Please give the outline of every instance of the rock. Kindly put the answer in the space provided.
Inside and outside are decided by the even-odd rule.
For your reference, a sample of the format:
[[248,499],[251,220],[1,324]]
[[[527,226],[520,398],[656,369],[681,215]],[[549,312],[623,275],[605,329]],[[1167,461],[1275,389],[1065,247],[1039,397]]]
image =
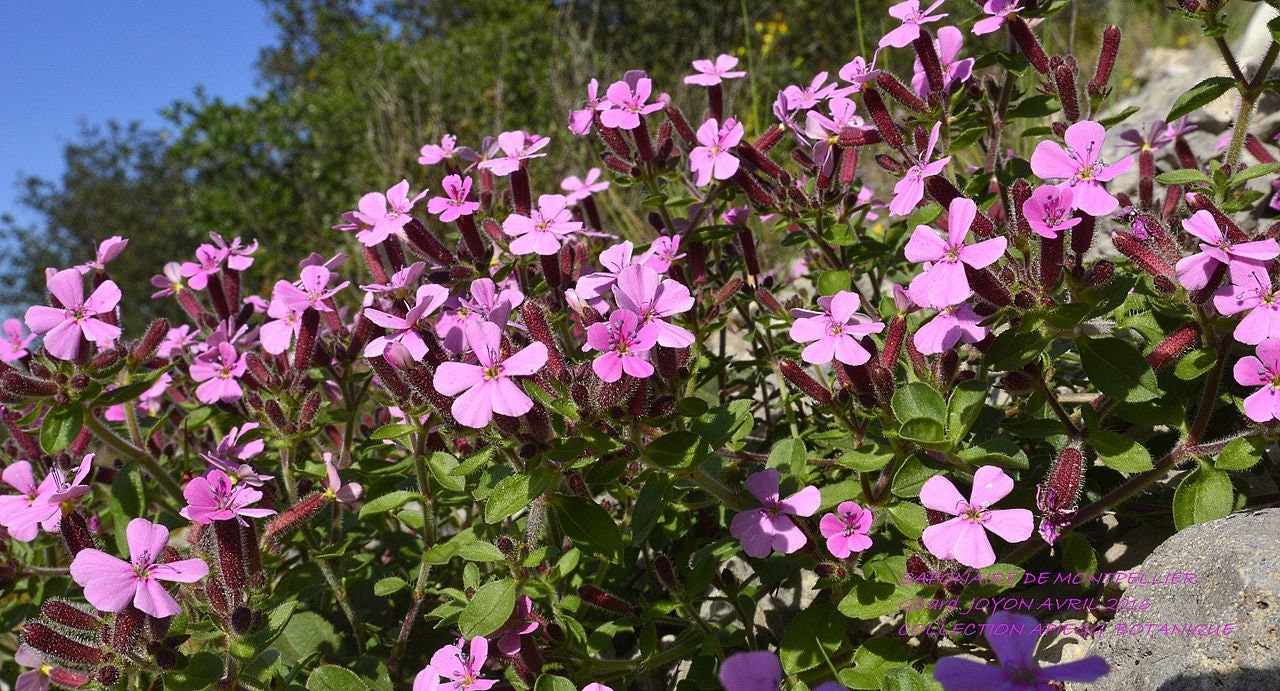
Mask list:
[[[1102,656],[1112,665],[1112,673],[1095,683],[1070,687],[1090,691],[1109,691],[1113,689],[1159,689],[1163,691],[1195,691],[1200,689],[1275,690],[1280,679],[1280,509],[1245,512],[1185,529],[1159,546],[1135,571],[1147,574],[1196,573],[1197,585],[1129,585],[1123,596],[1141,601],[1150,597],[1150,607],[1144,611],[1118,612],[1105,631],[1094,638],[1088,653]],[[1118,635],[1118,625],[1150,624],[1235,624],[1231,635],[1204,636]]]

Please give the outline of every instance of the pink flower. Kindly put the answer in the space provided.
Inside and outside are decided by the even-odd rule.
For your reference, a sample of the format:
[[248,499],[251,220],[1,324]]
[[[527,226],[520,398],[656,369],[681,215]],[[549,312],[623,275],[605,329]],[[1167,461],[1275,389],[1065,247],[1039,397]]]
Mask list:
[[951,159],[949,155],[936,161],[930,161],[940,134],[940,123],[935,123],[932,129],[926,150],[922,158],[907,170],[903,178],[896,183],[894,189],[894,197],[889,206],[891,215],[902,216],[909,215],[924,197],[924,179],[939,174]]
[[229,253],[227,249],[221,249],[209,244],[201,244],[195,251],[196,262],[183,262],[180,267],[181,276],[187,279],[187,285],[194,290],[200,291],[206,288],[210,276],[219,272]]
[[505,328],[512,311],[523,303],[525,297],[517,288],[505,287],[500,291],[492,279],[484,278],[473,281],[470,287],[470,299],[459,296],[446,303],[446,309],[436,324],[436,332],[443,340],[443,346],[452,352],[459,353],[465,351],[465,341],[464,334],[465,326],[473,321],[489,321]]
[[614,691],[612,688],[596,682],[593,682],[585,686],[584,686],[582,691]]
[[641,125],[641,116],[662,110],[664,106],[661,102],[646,103],[651,94],[652,80],[643,76],[631,84],[626,81],[616,81],[607,88],[605,99],[599,106],[601,122],[606,127],[633,130]]
[[611,311],[609,322],[597,322],[587,328],[585,351],[595,350],[603,353],[592,361],[593,371],[605,382],[618,382],[624,373],[640,379],[650,377],[655,370],[648,361],[649,351],[657,344],[658,328],[653,322],[640,326],[640,319],[634,312],[624,309]]
[[798,343],[810,343],[802,352],[802,359],[811,364],[826,364],[834,359],[851,366],[864,365],[870,358],[870,353],[858,341],[865,336],[883,331],[885,325],[857,312],[860,306],[860,295],[847,291],[840,291],[836,295],[819,298],[818,303],[823,312],[797,309],[791,311],[792,316],[797,317],[789,332],[790,338]]
[[186,284],[182,275],[181,266],[178,262],[167,262],[163,268],[162,274],[153,276],[150,280],[151,284],[159,290],[150,296],[154,299],[172,296],[186,289]]
[[386,283],[378,284],[361,285],[360,289],[368,293],[379,294],[390,294],[395,297],[406,297],[413,294],[413,287],[417,285],[418,279],[425,270],[425,262],[418,261],[395,272]]
[[456,154],[463,158],[467,158],[466,154],[475,155],[468,147],[456,147],[456,136],[448,134],[441,136],[440,145],[429,144],[423,145],[420,149],[420,155],[417,162],[422,165],[435,165],[447,160],[452,160]]
[[377,325],[392,331],[389,335],[379,336],[368,343],[363,352],[365,357],[374,357],[383,355],[388,344],[397,343],[406,347],[415,360],[420,360],[426,356],[428,350],[426,343],[418,332],[424,320],[442,306],[448,298],[448,288],[435,284],[424,284],[417,289],[415,305],[402,317],[372,308],[365,308],[364,316]]
[[263,493],[246,483],[237,482],[223,470],[213,469],[202,477],[194,477],[185,487],[183,493],[188,505],[180,510],[180,515],[196,523],[209,524],[215,521],[235,520],[242,525],[248,525],[243,517],[260,518],[276,514],[276,510],[250,507],[263,498]]
[[1262,342],[1256,348],[1256,356],[1248,356],[1241,359],[1235,364],[1233,371],[1236,382],[1245,386],[1259,386],[1263,388],[1244,399],[1244,413],[1255,422],[1263,423],[1272,420],[1280,420],[1280,340],[1270,339]]
[[532,375],[544,366],[547,360],[547,349],[542,343],[534,342],[505,359],[501,357],[501,328],[490,322],[478,322],[465,328],[466,339],[479,364],[456,362],[444,362],[436,369],[433,380],[435,388],[446,396],[457,396],[451,407],[452,415],[463,425],[474,428],[483,428],[491,421],[494,413],[515,417],[523,415],[532,408],[532,400],[512,381],[512,377]]
[[[970,78],[975,60],[971,58],[960,60],[956,59],[963,44],[963,34],[959,29],[949,26],[939,28],[934,42],[939,58],[944,78],[944,88],[947,93],[954,92],[959,86]],[[923,66],[917,58],[914,64],[914,74],[912,80],[912,85],[916,92],[923,97],[931,92]]]
[[7,362],[14,362],[30,354],[26,349],[35,338],[35,334],[26,333],[22,322],[14,318],[8,318],[3,325],[5,345],[0,346],[0,361]]
[[944,0],[938,0],[926,9],[920,10],[920,0],[906,0],[890,7],[888,11],[891,16],[901,21],[901,25],[895,28],[881,38],[879,44],[881,48],[888,46],[899,48],[906,46],[920,36],[920,26],[925,23],[936,22],[949,15],[945,14],[932,15],[930,14],[942,4]]
[[342,504],[355,504],[363,494],[363,487],[357,483],[349,483],[343,484],[339,476],[337,463],[330,452],[324,452],[322,456],[326,469],[327,478],[325,485],[325,495]]
[[842,132],[846,130],[862,131],[875,129],[864,125],[862,118],[856,115],[856,104],[850,99],[843,97],[833,97],[827,102],[830,113],[830,118],[817,110],[807,111],[804,134],[815,141],[811,158],[823,169],[825,174],[830,174],[834,161],[833,150]]
[[503,223],[503,232],[515,238],[510,245],[511,253],[518,255],[525,255],[529,254],[548,255],[556,254],[560,249],[563,237],[582,230],[584,224],[572,220],[572,213],[568,208],[568,199],[562,195],[543,194],[539,196],[537,210],[532,211],[531,215],[511,214]]
[[371,192],[361,197],[353,217],[367,227],[357,232],[357,240],[367,247],[377,246],[387,239],[390,235],[398,233],[412,219],[409,213],[417,202],[421,200],[427,193],[425,189],[410,200],[409,195],[410,187],[407,180],[403,180],[387,190],[385,195],[379,192]]
[[1106,132],[1100,123],[1085,120],[1078,122],[1067,128],[1065,135],[1066,148],[1052,141],[1043,141],[1038,144],[1031,158],[1032,171],[1041,178],[1048,180],[1066,180],[1062,185],[1073,189],[1073,206],[1093,216],[1109,215],[1118,208],[1119,201],[1107,191],[1102,184],[1125,172],[1134,163],[1131,155],[1109,166],[1100,158]]
[[433,667],[427,664],[416,676],[412,687],[412,691],[439,691],[440,687],[440,673]]
[[874,63],[878,56],[878,49],[870,64],[860,55],[841,67],[838,73],[839,78],[851,84],[853,89],[848,93],[858,93],[866,82],[874,78],[877,71],[874,67]]
[[795,553],[807,543],[806,535],[788,516],[812,516],[819,508],[821,501],[819,490],[813,486],[807,486],[785,499],[780,499],[780,474],[778,470],[771,468],[750,475],[745,482],[746,489],[761,502],[762,508],[745,510],[736,514],[731,522],[731,534],[741,541],[745,554],[757,558],[765,558],[774,550],[787,554]]
[[190,376],[197,382],[202,382],[196,392],[196,396],[202,403],[231,402],[238,400],[243,392],[238,380],[245,373],[247,366],[245,359],[229,342],[224,341],[200,355],[190,366]]
[[532,601],[528,596],[521,596],[518,600],[515,608],[506,624],[493,635],[497,638],[497,646],[502,655],[513,656],[518,655],[522,648],[521,637],[532,633],[538,629],[539,625],[533,614]]
[[681,348],[691,345],[695,339],[692,333],[667,321],[669,317],[689,311],[694,306],[694,300],[687,287],[672,279],[662,279],[657,272],[646,266],[634,264],[619,272],[617,281],[612,290],[618,308],[629,310],[640,316],[643,324],[655,324],[658,328],[658,344],[672,348]]
[[687,256],[679,251],[682,236],[676,235],[671,236],[660,236],[651,243],[650,248],[639,257],[638,261],[661,274],[665,274],[676,261]]
[[594,116],[599,104],[598,92],[599,84],[596,78],[592,78],[587,86],[588,98],[585,108],[569,112],[568,129],[576,136],[584,136],[590,133],[594,123]]
[[62,307],[32,306],[26,312],[24,320],[33,333],[44,336],[44,347],[52,357],[62,360],[74,360],[79,356],[82,337],[102,347],[109,347],[121,334],[121,328],[97,318],[113,311],[121,299],[121,293],[115,282],[108,280],[99,285],[88,298],[84,299],[84,278],[74,268],[53,273],[47,280],[48,290]]
[[439,216],[440,221],[447,223],[452,222],[462,216],[469,216],[475,213],[479,208],[479,203],[468,199],[472,185],[472,181],[470,177],[465,178],[457,174],[446,176],[441,183],[446,195],[445,197],[437,196],[428,200],[428,211],[433,214]]
[[1052,682],[1091,682],[1107,674],[1111,669],[1104,659],[1096,655],[1066,663],[1041,668],[1033,657],[1039,636],[1036,632],[1043,628],[1035,618],[1025,615],[1000,611],[992,614],[988,620],[985,636],[997,659],[996,666],[954,656],[944,657],[937,662],[934,676],[946,691],[986,691],[992,689],[1012,691],[1050,691],[1063,687]]
[[130,240],[117,236],[112,236],[101,242],[98,246],[94,260],[74,267],[82,274],[86,274],[92,271],[104,271],[106,264],[115,259],[127,246]]
[[223,471],[237,482],[243,483],[253,487],[258,487],[275,476],[260,474],[246,462],[264,451],[265,443],[261,437],[246,441],[245,437],[260,426],[256,423],[246,423],[239,427],[234,427],[219,441],[214,451],[200,453],[211,468]]
[[208,566],[202,559],[195,558],[165,563],[157,563],[168,542],[169,530],[163,526],[137,517],[128,524],[126,534],[131,558],[128,562],[93,548],[80,550],[69,568],[73,581],[85,588],[85,598],[98,610],[106,612],[120,612],[132,603],[138,610],[157,618],[170,617],[181,612],[179,605],[158,581],[162,580],[183,583],[194,583],[208,575]]
[[706,186],[712,179],[723,180],[731,178],[738,170],[740,161],[728,151],[738,145],[744,136],[744,127],[733,118],[727,118],[722,127],[715,118],[710,118],[700,126],[696,133],[698,144],[689,154],[690,168],[696,174],[695,183],[699,186]]
[[1186,290],[1199,290],[1207,285],[1218,264],[1226,264],[1233,275],[1245,276],[1249,271],[1256,269],[1257,265],[1280,256],[1280,243],[1273,239],[1233,244],[1221,230],[1208,210],[1200,210],[1181,223],[1185,230],[1203,241],[1200,245],[1201,252],[1177,261],[1176,270],[1179,281]]
[[1057,238],[1062,231],[1078,225],[1083,219],[1076,217],[1072,214],[1073,194],[1071,188],[1049,185],[1042,185],[1036,189],[1032,195],[1022,206],[1022,212],[1032,229],[1036,234],[1049,239]]
[[157,350],[157,355],[162,358],[171,358],[177,353],[190,349],[196,343],[196,334],[189,325],[184,324],[172,328],[162,342]]
[[946,239],[940,238],[932,228],[922,225],[916,227],[905,248],[906,259],[915,263],[932,262],[930,266],[913,280],[908,289],[911,299],[918,304],[936,309],[961,303],[973,295],[962,263],[978,270],[998,261],[1009,243],[1005,237],[993,238],[970,245],[965,245],[965,239],[977,212],[976,204],[968,198],[958,197],[951,202],[948,217],[948,229]]
[[572,175],[563,179],[561,183],[561,189],[568,193],[567,198],[569,203],[573,204],[586,199],[595,193],[602,192],[608,189],[611,184],[607,181],[600,181],[602,173],[600,169],[593,167],[587,173],[584,180]]
[[39,526],[49,533],[57,532],[60,527],[63,505],[72,506],[77,499],[91,491],[83,483],[92,469],[94,454],[84,456],[72,479],[68,482],[66,473],[55,465],[37,486],[32,467],[28,461],[18,461],[6,467],[0,477],[4,483],[17,490],[20,494],[0,496],[0,527],[7,528],[13,538],[22,542],[29,542],[37,536]]
[[58,688],[77,688],[88,684],[92,677],[84,672],[75,671],[48,663],[44,659],[36,650],[24,644],[20,644],[13,657],[15,663],[30,670],[19,675],[14,683],[13,691],[48,691],[51,687],[51,682],[59,684]]
[[981,466],[975,473],[970,500],[966,502],[950,480],[940,475],[931,478],[921,487],[920,498],[923,507],[956,517],[942,523],[929,526],[922,535],[922,542],[936,558],[953,559],[966,566],[974,568],[983,568],[995,563],[995,556],[986,532],[989,531],[1012,543],[1024,541],[1030,537],[1034,526],[1032,513],[1026,509],[991,510],[989,506],[1008,495],[1014,487],[1014,481],[1000,469],[994,466]]
[[837,87],[836,83],[826,84],[828,74],[825,70],[816,74],[808,85],[804,87],[789,85],[783,90],[782,95],[785,100],[785,106],[788,111],[804,110],[816,107],[819,102],[833,95]]
[[267,314],[271,319],[262,325],[259,332],[259,339],[264,351],[273,355],[278,355],[288,351],[301,329],[301,312],[290,308],[282,301],[273,299],[267,309]]
[[618,275],[621,271],[635,263],[642,263],[643,257],[637,258],[633,257],[634,247],[630,241],[623,241],[602,251],[599,255],[598,260],[604,270],[583,275],[578,279],[575,289],[577,296],[582,299],[591,300],[606,294],[616,283]]
[[488,642],[484,637],[471,638],[467,653],[463,653],[463,647],[467,645],[466,638],[460,638],[457,644],[444,646],[433,654],[429,667],[445,680],[446,688],[455,691],[485,691],[499,682],[480,678],[484,664],[487,660]]
[[827,549],[837,558],[846,559],[853,553],[863,551],[871,547],[872,541],[867,535],[872,523],[873,517],[869,510],[864,510],[857,502],[845,501],[840,503],[835,512],[824,515],[819,522],[820,533],[826,538]]
[[1221,286],[1214,296],[1214,305],[1221,314],[1228,316],[1248,311],[1236,327],[1232,335],[1238,342],[1251,345],[1257,345],[1269,339],[1280,338],[1280,296],[1273,286],[1269,274],[1264,270],[1259,269],[1232,275],[1230,284]]
[[1023,10],[1020,0],[986,0],[982,8],[983,12],[990,15],[976,22],[973,27],[973,34],[978,35],[985,35],[999,30],[1012,14]]
[[685,76],[683,80],[685,84],[705,86],[713,86],[721,84],[722,80],[742,78],[746,75],[746,71],[732,71],[739,63],[738,58],[727,54],[721,54],[714,61],[705,59],[693,60],[692,65],[698,74]]
[[536,153],[551,143],[549,138],[519,130],[500,133],[496,143],[505,156],[484,160],[477,164],[479,168],[490,170],[495,176],[504,177],[519,169],[523,161],[546,156],[546,153]]
[[253,254],[257,251],[259,245],[255,239],[250,245],[243,245],[240,237],[235,237],[230,243],[226,242],[222,236],[215,232],[211,232],[210,237],[215,246],[227,252],[227,268],[237,271],[244,271],[251,267],[254,262]]
[[333,312],[332,308],[327,304],[333,296],[349,285],[347,280],[332,288],[328,288],[333,276],[329,269],[323,266],[308,266],[302,269],[300,281],[296,285],[287,281],[277,281],[273,291],[273,302],[279,301],[288,309],[301,312],[308,308],[321,312]]
[[958,304],[942,308],[934,318],[919,328],[913,336],[913,342],[920,354],[931,355],[947,352],[962,340],[966,343],[973,344],[982,341],[990,333],[988,328],[980,325],[981,319],[966,301]]

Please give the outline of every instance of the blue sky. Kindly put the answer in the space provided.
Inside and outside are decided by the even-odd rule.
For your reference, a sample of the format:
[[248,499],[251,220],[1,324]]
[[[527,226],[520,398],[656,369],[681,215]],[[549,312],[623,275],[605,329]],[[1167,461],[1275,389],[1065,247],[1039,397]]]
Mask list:
[[113,118],[122,121],[138,120],[155,127],[163,123],[157,112],[175,99],[190,98],[199,84],[211,95],[237,102],[255,91],[254,65],[259,48],[272,42],[275,33],[259,0],[220,0],[216,2],[116,0],[77,0],[64,2],[0,2],[0,119],[0,213],[12,213],[27,222],[33,218],[18,211],[16,183],[19,173],[57,179],[62,174],[62,146],[75,138],[81,120],[99,124]]

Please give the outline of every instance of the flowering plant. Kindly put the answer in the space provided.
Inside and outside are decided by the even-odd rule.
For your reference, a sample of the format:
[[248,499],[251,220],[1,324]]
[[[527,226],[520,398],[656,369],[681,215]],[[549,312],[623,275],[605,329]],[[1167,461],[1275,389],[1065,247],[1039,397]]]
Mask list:
[[[1132,112],[1105,109],[1121,32],[1108,27],[1088,81],[1083,59],[1047,53],[1032,27],[1064,3],[907,1],[893,5],[879,52],[778,91],[773,122],[753,125],[725,94],[746,72],[733,56],[694,60],[682,104],[640,70],[588,86],[585,99],[551,135],[509,130],[472,150],[448,134],[421,148],[421,171],[354,200],[329,237],[351,251],[303,258],[295,275],[251,279],[257,244],[215,235],[188,261],[168,264],[152,283],[186,312],[183,325],[158,319],[139,335],[121,330],[129,305],[107,265],[128,246],[122,237],[84,251],[88,264],[48,271],[49,300],[6,322],[0,381],[4,494],[0,494],[1,604],[24,688],[159,685],[169,688],[696,689],[970,688],[976,678],[1030,689],[1107,673],[1099,658],[1041,668],[1032,638],[989,639],[998,666],[949,658],[933,640],[893,634],[895,627],[986,617],[945,607],[900,611],[902,601],[994,593],[978,575],[1038,567],[1092,572],[1101,533],[1091,521],[1166,483],[1178,488],[1160,510],[1178,528],[1223,516],[1249,501],[1230,473],[1253,472],[1280,420],[1280,307],[1275,284],[1280,230],[1256,228],[1263,193],[1250,184],[1280,171],[1272,150],[1248,130],[1280,46],[1273,42],[1256,74],[1209,79],[1182,96],[1165,120],[1175,120],[1233,89],[1241,105],[1225,155],[1193,151],[1182,126],[1118,133]],[[558,139],[594,136],[601,166],[542,185]],[[1215,32],[1221,2],[1183,0],[1181,13]],[[1011,50],[963,57],[966,39],[1007,34]],[[952,633],[953,647],[981,653],[981,640]],[[913,79],[883,67],[914,59]],[[1137,140],[1136,158],[1110,147]]]

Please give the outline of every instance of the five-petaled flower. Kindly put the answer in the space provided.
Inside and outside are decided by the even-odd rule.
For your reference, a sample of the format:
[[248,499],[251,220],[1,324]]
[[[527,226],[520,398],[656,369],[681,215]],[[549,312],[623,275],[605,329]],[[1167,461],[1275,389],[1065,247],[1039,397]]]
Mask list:
[[1116,211],[1119,201],[1105,189],[1102,183],[1109,181],[1128,170],[1134,162],[1132,156],[1128,156],[1113,164],[1107,164],[1101,157],[1105,134],[1103,126],[1096,122],[1084,120],[1067,127],[1064,137],[1066,148],[1053,141],[1040,141],[1033,153],[1030,161],[1033,173],[1045,180],[1065,180],[1061,185],[1071,189],[1073,207],[1093,216],[1104,216]]
[[872,541],[867,534],[871,527],[873,518],[872,513],[853,501],[844,501],[839,504],[835,512],[824,515],[820,520],[819,529],[826,541],[827,548],[836,558],[847,559],[852,553],[863,551],[871,547]]
[[3,325],[4,336],[0,346],[0,361],[7,362],[13,362],[29,355],[27,348],[35,338],[35,334],[26,333],[22,322],[14,318],[8,318]]
[[626,130],[633,130],[641,125],[641,116],[661,110],[664,106],[661,102],[647,103],[652,91],[652,80],[646,77],[641,77],[632,84],[627,81],[616,81],[607,88],[605,99],[599,105],[601,122],[604,126]]
[[640,318],[631,310],[619,309],[610,313],[608,322],[597,322],[587,328],[585,351],[597,351],[601,353],[592,363],[593,371],[605,382],[619,381],[624,373],[636,378],[648,378],[655,370],[648,360],[650,350],[658,343],[658,327],[655,323],[640,324]]
[[974,23],[973,30],[974,35],[984,35],[997,31],[1008,21],[1010,16],[1025,9],[1021,5],[1022,0],[986,0],[982,9],[987,16]]
[[878,44],[882,48],[888,46],[899,48],[905,47],[920,36],[921,24],[936,22],[949,15],[944,13],[935,15],[930,14],[942,4],[944,0],[937,0],[926,9],[920,10],[920,0],[905,0],[890,7],[888,11],[891,16],[903,23],[884,35]]
[[951,159],[949,155],[935,161],[931,161],[940,133],[940,123],[935,123],[932,127],[925,153],[916,164],[910,167],[894,187],[894,196],[889,205],[890,215],[903,216],[909,215],[924,197],[924,180],[942,172]]
[[1218,312],[1228,316],[1248,312],[1234,328],[1233,336],[1238,342],[1255,346],[1267,340],[1280,338],[1280,292],[1273,285],[1269,273],[1261,268],[1252,270],[1240,271],[1230,277],[1231,282],[1220,287],[1214,296],[1213,303]]
[[1071,188],[1051,185],[1043,185],[1038,187],[1022,206],[1022,212],[1033,232],[1042,237],[1053,239],[1058,237],[1062,231],[1076,226],[1084,220],[1072,214],[1073,193]]
[[403,180],[386,191],[385,195],[379,192],[371,192],[362,196],[354,213],[355,219],[366,226],[357,232],[357,240],[367,247],[378,246],[390,236],[401,231],[412,219],[409,214],[415,204],[428,193],[425,189],[411,199],[409,195],[410,187],[408,180]]
[[983,568],[995,564],[995,555],[986,533],[989,531],[1012,543],[1021,542],[1029,538],[1034,528],[1034,519],[1031,511],[1024,509],[991,510],[990,506],[1006,496],[1013,490],[1014,482],[1004,471],[994,466],[981,466],[975,473],[970,499],[966,501],[949,479],[940,475],[931,478],[921,487],[920,498],[923,507],[956,517],[926,528],[921,538],[925,546],[936,558],[953,560],[973,568]]
[[1262,388],[1247,397],[1243,405],[1245,414],[1254,422],[1263,423],[1273,420],[1280,420],[1280,340],[1270,339],[1264,341],[1257,346],[1255,355],[1247,356],[1236,362],[1233,371],[1236,382],[1245,386],[1258,386]]
[[672,316],[689,311],[696,304],[687,287],[673,279],[663,279],[657,272],[645,265],[633,264],[622,269],[612,290],[618,308],[629,310],[640,316],[643,324],[655,324],[658,328],[657,344],[671,348],[684,348],[694,343],[694,335],[686,329],[670,323],[667,319]]
[[780,474],[778,470],[771,468],[749,475],[745,483],[747,491],[761,502],[762,507],[741,511],[731,520],[730,533],[741,542],[744,552],[751,557],[764,558],[774,551],[791,554],[803,548],[807,541],[805,533],[792,521],[791,516],[811,517],[819,508],[821,501],[820,492],[816,486],[807,486],[785,499],[780,498]]
[[426,284],[418,287],[415,303],[403,317],[372,308],[364,309],[364,316],[375,324],[391,331],[388,335],[380,336],[370,341],[366,346],[364,352],[365,357],[374,357],[383,355],[388,345],[397,343],[407,348],[413,359],[420,360],[427,355],[428,348],[419,331],[423,320],[442,306],[448,298],[448,288],[435,284]]
[[971,344],[979,343],[990,333],[989,329],[981,325],[982,319],[966,301],[961,303],[941,308],[936,316],[917,330],[913,337],[913,343],[921,354],[928,355],[940,354],[948,351],[961,341]]
[[709,184],[712,179],[727,180],[737,172],[741,161],[729,151],[742,141],[745,131],[743,125],[733,118],[727,118],[722,125],[714,118],[710,118],[697,129],[696,136],[699,145],[689,153],[690,168],[695,174],[695,184],[702,186]]
[[497,145],[504,155],[481,161],[476,165],[480,168],[489,170],[495,175],[502,177],[509,175],[519,169],[524,161],[535,158],[545,157],[547,153],[537,153],[550,144],[550,139],[543,136],[519,130],[502,132],[497,138]]
[[77,554],[70,567],[72,579],[84,588],[86,599],[98,610],[106,612],[120,612],[131,604],[144,613],[157,618],[170,617],[181,612],[180,606],[158,581],[193,583],[202,579],[210,572],[203,559],[195,558],[166,562],[158,562],[168,543],[169,529],[138,517],[129,522],[125,532],[131,560],[127,562],[94,548],[84,549]]
[[439,216],[439,220],[446,223],[455,221],[460,217],[473,215],[480,207],[479,202],[468,200],[472,186],[471,178],[453,174],[445,177],[441,184],[447,196],[436,196],[428,200],[428,211],[434,215]]
[[745,71],[734,71],[740,60],[732,55],[721,54],[714,61],[705,59],[693,60],[692,65],[698,74],[683,77],[684,84],[707,86],[713,86],[721,84],[723,80],[740,78],[746,75]]
[[930,266],[913,280],[908,289],[911,299],[918,304],[937,309],[958,304],[968,299],[973,294],[963,264],[979,270],[999,260],[1006,250],[1008,242],[1005,237],[995,237],[966,246],[965,239],[977,213],[976,204],[970,199],[959,197],[951,202],[948,215],[948,226],[946,238],[941,238],[930,226],[917,226],[905,248],[906,259],[916,263],[931,262]]
[[100,319],[99,315],[110,314],[121,300],[121,292],[114,281],[107,280],[100,284],[86,300],[84,296],[84,278],[76,269],[67,269],[53,274],[47,281],[48,290],[59,303],[60,307],[38,305],[30,307],[25,314],[25,322],[33,333],[44,336],[44,347],[52,357],[62,360],[75,360],[80,353],[82,340],[86,339],[102,347],[111,346],[121,334],[121,328]]
[[237,351],[230,343],[224,341],[203,353],[193,361],[190,367],[190,376],[197,382],[202,382],[196,391],[197,398],[203,403],[209,404],[236,401],[242,396],[243,392],[238,380],[248,370],[245,356]]
[[179,511],[182,516],[194,522],[204,524],[225,520],[235,520],[244,525],[248,524],[243,517],[260,518],[276,514],[276,510],[251,507],[263,498],[263,493],[249,484],[240,482],[222,470],[214,468],[204,476],[198,476],[190,480],[183,490],[188,505]]
[[565,177],[561,183],[561,189],[567,193],[568,203],[573,204],[586,199],[595,193],[602,192],[608,189],[611,184],[606,180],[601,180],[602,172],[599,168],[592,167],[583,178],[573,175]]
[[544,255],[552,255],[558,252],[565,237],[582,230],[583,226],[582,222],[573,220],[572,212],[568,209],[568,200],[564,195],[552,194],[539,195],[537,210],[532,210],[529,216],[514,213],[508,216],[502,226],[503,232],[515,238],[510,244],[512,254],[521,255],[533,254]]
[[1280,243],[1271,238],[1250,242],[1233,243],[1221,230],[1209,210],[1199,210],[1189,218],[1185,219],[1182,223],[1184,229],[1201,240],[1200,252],[1177,261],[1176,270],[1179,281],[1186,290],[1198,290],[1207,286],[1218,266],[1224,263],[1235,278],[1247,278],[1249,273],[1260,268],[1263,263],[1280,256]]
[[1100,656],[1092,656],[1062,664],[1040,667],[1034,657],[1040,631],[1044,628],[1033,617],[1002,611],[992,613],[986,624],[986,638],[997,659],[997,664],[991,665],[953,656],[943,658],[937,662],[934,676],[946,691],[987,691],[993,689],[1002,689],[1010,691],[1051,691],[1062,686],[1050,682],[1091,682],[1107,674],[1110,670],[1108,663]]
[[[465,638],[460,638],[456,645],[446,645],[435,652],[428,667],[442,678],[445,684],[442,688],[452,691],[485,691],[499,682],[495,680],[482,679],[480,675],[488,656],[488,641],[483,637],[478,636],[471,639],[469,645]],[[417,681],[415,681],[415,691],[417,691]],[[424,688],[432,688],[424,684]]]
[[802,358],[810,364],[827,364],[834,358],[847,365],[858,366],[866,363],[870,358],[870,352],[858,342],[865,336],[883,331],[885,325],[857,312],[861,305],[860,296],[856,293],[842,290],[835,295],[819,298],[818,302],[821,312],[793,308],[791,313],[796,319],[789,332],[790,338],[798,343],[809,343],[802,352]]
[[513,417],[522,416],[532,408],[533,402],[511,378],[532,375],[545,365],[549,353],[541,342],[534,342],[504,359],[501,352],[502,340],[501,327],[491,322],[474,322],[464,329],[467,342],[479,364],[444,362],[434,372],[433,383],[438,391],[447,396],[457,396],[450,409],[456,421],[468,427],[482,428],[488,425],[495,413]]

